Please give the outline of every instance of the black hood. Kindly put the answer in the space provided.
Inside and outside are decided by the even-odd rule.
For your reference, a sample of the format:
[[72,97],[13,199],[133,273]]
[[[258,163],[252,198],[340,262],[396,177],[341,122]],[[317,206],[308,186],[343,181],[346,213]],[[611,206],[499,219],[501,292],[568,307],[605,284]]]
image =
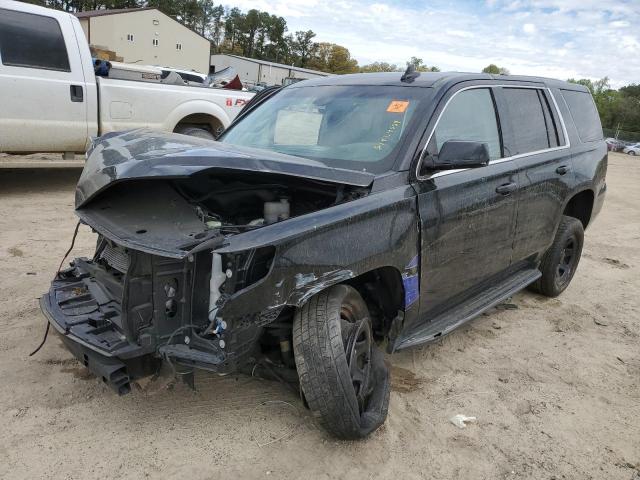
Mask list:
[[99,138],[87,153],[87,161],[76,189],[76,208],[80,208],[98,193],[116,183],[127,180],[162,177],[167,178],[184,178],[205,170],[227,170],[247,171],[278,174],[362,187],[368,187],[375,177],[370,173],[329,167],[318,161],[257,149],[235,146],[181,135],[143,130],[135,130],[127,132],[107,134]]

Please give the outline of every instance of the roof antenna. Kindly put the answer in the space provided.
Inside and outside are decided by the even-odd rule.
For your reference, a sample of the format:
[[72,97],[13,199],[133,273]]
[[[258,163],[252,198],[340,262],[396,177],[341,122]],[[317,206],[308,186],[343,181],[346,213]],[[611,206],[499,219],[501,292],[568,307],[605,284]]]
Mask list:
[[417,72],[414,65],[410,63],[407,67],[406,71],[404,73],[401,78],[401,82],[412,83],[416,78],[420,76],[420,72]]

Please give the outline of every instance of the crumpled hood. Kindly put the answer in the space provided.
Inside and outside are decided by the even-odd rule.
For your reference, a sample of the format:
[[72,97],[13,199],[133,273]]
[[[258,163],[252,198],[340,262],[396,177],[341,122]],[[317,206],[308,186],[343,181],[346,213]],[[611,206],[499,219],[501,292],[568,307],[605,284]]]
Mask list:
[[142,129],[119,133],[110,133],[99,138],[87,153],[87,161],[76,188],[75,202],[76,208],[80,208],[98,193],[116,183],[127,180],[158,177],[173,178],[183,178],[208,169],[248,171],[278,174],[319,180],[334,183],[365,187],[371,184],[375,176],[370,173],[333,168],[313,160],[262,150],[237,146],[175,134],[151,131]]

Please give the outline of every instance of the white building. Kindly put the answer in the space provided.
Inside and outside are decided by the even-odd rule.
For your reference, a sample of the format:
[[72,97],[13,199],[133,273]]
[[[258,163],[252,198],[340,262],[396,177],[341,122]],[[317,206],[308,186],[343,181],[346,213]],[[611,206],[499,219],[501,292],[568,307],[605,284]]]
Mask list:
[[210,41],[177,21],[154,8],[131,8],[127,9],[99,10],[82,12],[75,14],[79,19],[85,34],[90,45],[104,47],[116,53],[126,63],[137,63],[143,65],[156,65],[196,71],[207,74],[209,69]]
[[289,78],[294,79],[308,79],[329,76],[330,74],[324,72],[291,66],[267,61],[248,58],[236,55],[224,54],[211,55],[210,65],[215,68],[216,72],[228,67],[233,67],[239,76],[243,84],[255,84],[263,82],[269,85],[281,85],[285,83],[285,79]]

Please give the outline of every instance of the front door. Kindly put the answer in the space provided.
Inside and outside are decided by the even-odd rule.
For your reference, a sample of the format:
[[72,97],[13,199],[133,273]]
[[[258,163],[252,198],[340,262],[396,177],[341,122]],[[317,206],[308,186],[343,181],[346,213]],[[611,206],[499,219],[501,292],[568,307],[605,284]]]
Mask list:
[[514,162],[504,159],[499,125],[492,88],[482,87],[461,90],[454,94],[443,111],[428,144],[427,154],[435,155],[446,140],[480,141],[488,144],[491,161],[488,166],[458,170],[433,172],[423,171],[417,183],[419,212],[421,224],[421,267],[420,302],[421,318],[430,318],[462,300],[488,279],[507,270],[511,262],[518,197],[518,174]]
[[30,13],[0,8],[0,151],[11,152],[74,151],[84,151],[88,136],[87,113],[87,94],[83,70],[71,18],[67,15],[51,10],[51,16]]

